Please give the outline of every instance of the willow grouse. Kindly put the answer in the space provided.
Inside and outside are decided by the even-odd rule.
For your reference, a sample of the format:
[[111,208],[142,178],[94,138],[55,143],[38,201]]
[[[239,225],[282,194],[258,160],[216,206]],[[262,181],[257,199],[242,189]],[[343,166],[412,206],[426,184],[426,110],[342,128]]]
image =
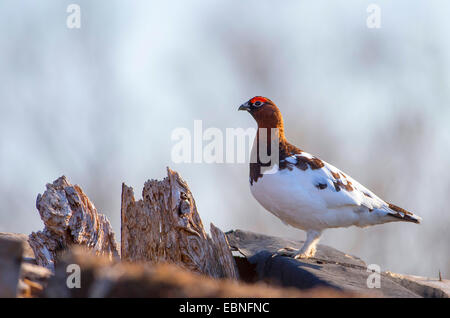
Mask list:
[[[258,131],[253,145],[252,156],[256,155],[250,164],[250,181],[251,193],[262,206],[280,219],[286,224],[306,231],[307,235],[304,245],[298,251],[288,247],[279,251],[283,255],[292,255],[296,258],[304,258],[313,257],[322,231],[327,228],[348,227],[353,225],[361,227],[397,221],[404,221],[420,223],[420,217],[399,207],[384,201],[355,180],[332,165],[296,147],[288,142],[285,137],[283,119],[278,107],[268,98],[257,96],[240,106],[239,110],[248,111],[258,123]],[[271,154],[271,142],[277,142],[279,146],[279,159],[278,164],[265,163],[260,157],[258,145],[260,136],[262,140],[266,139],[267,155]],[[262,128],[266,131],[263,135]]]

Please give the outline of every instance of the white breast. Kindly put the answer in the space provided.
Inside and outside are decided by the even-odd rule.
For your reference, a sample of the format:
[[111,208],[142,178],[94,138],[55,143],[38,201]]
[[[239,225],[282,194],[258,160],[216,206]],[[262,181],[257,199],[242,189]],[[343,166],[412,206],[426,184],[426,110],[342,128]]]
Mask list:
[[[353,185],[358,187],[351,192],[335,190],[329,169],[337,169],[326,163],[325,167],[314,170],[310,169],[302,170],[294,166],[289,169],[282,169],[273,174],[265,174],[251,185],[251,191],[256,200],[266,209],[287,224],[305,230],[322,230],[326,228],[341,227],[347,227],[352,225],[363,226],[384,223],[385,212],[377,210],[385,203],[368,190],[352,179]],[[327,184],[326,189],[320,189],[316,186],[318,183]],[[372,198],[365,196],[363,191],[371,194]]]
[[320,220],[317,219],[318,214],[326,208],[320,200],[314,199],[314,191],[309,186],[313,184],[304,176],[300,176],[298,168],[292,171],[285,169],[279,171],[274,174],[266,174],[251,185],[251,191],[256,200],[266,209],[278,217],[285,223],[301,229],[311,229],[320,225]]

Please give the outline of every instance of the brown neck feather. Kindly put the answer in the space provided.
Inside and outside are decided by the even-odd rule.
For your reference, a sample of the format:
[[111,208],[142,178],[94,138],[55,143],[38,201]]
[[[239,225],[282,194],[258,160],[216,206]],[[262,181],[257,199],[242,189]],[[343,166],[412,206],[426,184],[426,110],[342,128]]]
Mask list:
[[[275,105],[266,105],[260,110],[256,111],[252,114],[258,125],[258,131],[256,137],[256,147],[252,150],[257,152],[257,163],[250,163],[250,183],[256,182],[263,176],[261,172],[261,167],[271,166],[270,162],[266,164],[261,163],[259,156],[260,134],[260,128],[266,129],[265,133],[267,137],[266,142],[268,150],[266,155],[270,156],[272,152],[271,147],[274,138],[278,138],[279,158],[280,169],[284,169],[286,165],[286,161],[284,159],[295,154],[299,154],[303,151],[288,142],[285,136],[283,119],[281,113]],[[278,128],[277,132],[272,131],[273,128]]]
[[[288,142],[285,136],[284,127],[284,123],[282,115],[277,106],[273,104],[269,104],[261,108],[261,110],[256,111],[252,114],[256,121],[258,125],[257,141],[259,142],[259,129],[263,128],[267,129],[267,141],[270,149],[270,144],[271,139],[279,137],[280,160],[284,159],[284,158],[293,154],[299,153],[302,151]],[[278,136],[271,133],[271,128],[278,128]]]

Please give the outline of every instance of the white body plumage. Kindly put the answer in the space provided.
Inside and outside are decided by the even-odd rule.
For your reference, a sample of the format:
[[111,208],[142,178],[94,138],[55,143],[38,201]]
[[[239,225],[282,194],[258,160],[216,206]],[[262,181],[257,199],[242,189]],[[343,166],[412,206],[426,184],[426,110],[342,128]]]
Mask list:
[[[290,167],[271,174],[265,174],[255,182],[251,183],[251,191],[256,200],[266,209],[279,218],[285,223],[300,229],[321,231],[327,228],[346,227],[354,225],[361,227],[395,221],[401,221],[401,219],[391,216],[395,211],[390,210],[389,205],[359,183],[330,164],[323,161],[324,165],[322,168],[313,170],[309,166],[306,170],[302,170],[295,165],[298,160],[293,156],[285,159]],[[348,191],[342,187],[338,192],[334,184],[345,178],[345,186],[349,180],[353,191]],[[304,152],[298,155],[310,159],[314,157]],[[318,188],[319,184],[327,187],[322,189]],[[333,176],[332,172],[340,177],[337,179]]]

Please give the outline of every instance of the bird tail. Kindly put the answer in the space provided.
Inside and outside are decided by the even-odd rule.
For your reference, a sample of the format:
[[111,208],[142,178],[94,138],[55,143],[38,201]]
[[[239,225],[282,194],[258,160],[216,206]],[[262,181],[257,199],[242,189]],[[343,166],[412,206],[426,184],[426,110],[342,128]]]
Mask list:
[[388,213],[391,216],[402,220],[403,221],[411,222],[419,224],[422,220],[423,219],[419,216],[413,213],[405,210],[395,205],[389,203],[388,206],[389,206]]

